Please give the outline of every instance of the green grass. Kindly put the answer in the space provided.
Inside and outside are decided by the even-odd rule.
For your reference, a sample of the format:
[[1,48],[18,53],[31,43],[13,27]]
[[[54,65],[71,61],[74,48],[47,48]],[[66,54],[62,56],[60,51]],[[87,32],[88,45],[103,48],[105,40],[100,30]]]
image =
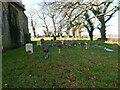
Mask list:
[[[36,46],[36,42],[32,42],[34,43],[34,53],[32,54],[26,54],[25,51],[25,47],[23,47],[9,51],[3,53],[3,80],[3,88],[117,88],[118,78],[118,52],[107,52],[100,48],[94,49],[84,49],[84,47],[80,48],[76,47],[69,48],[65,47],[62,47],[61,52],[61,54],[58,54],[58,47],[51,47],[50,50],[50,54],[48,59],[45,59],[40,56],[42,51],[42,48]],[[93,41],[94,42],[86,41],[94,45],[98,44],[104,46],[108,46],[106,47],[112,48],[112,45],[101,42],[97,42]],[[89,80],[90,78],[94,78],[94,80]]]

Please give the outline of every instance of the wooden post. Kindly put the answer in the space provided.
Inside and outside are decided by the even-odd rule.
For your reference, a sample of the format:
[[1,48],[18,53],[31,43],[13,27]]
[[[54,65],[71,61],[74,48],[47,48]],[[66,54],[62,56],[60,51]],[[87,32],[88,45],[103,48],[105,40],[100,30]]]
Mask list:
[[60,47],[59,49],[59,55],[60,53]]

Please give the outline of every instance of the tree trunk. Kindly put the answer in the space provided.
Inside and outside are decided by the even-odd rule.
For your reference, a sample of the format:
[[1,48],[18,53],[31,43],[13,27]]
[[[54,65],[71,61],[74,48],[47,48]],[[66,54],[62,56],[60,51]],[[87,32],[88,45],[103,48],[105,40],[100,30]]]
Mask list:
[[101,35],[101,40],[106,40],[106,29],[105,22],[101,22],[101,27],[100,31]]
[[89,36],[91,41],[93,41],[93,32],[89,31]]
[[54,17],[52,17],[53,24],[54,28],[54,33],[56,37],[56,29]]
[[33,19],[31,17],[31,24],[34,36],[35,38],[36,36],[36,32],[35,27],[33,23]]
[[105,28],[101,28],[100,32],[101,34],[101,40],[106,40],[106,32]]
[[106,40],[106,27],[104,19],[104,17],[103,15],[100,19],[102,20],[100,20],[101,24],[100,32],[101,34],[101,40]]
[[32,26],[34,37],[36,37],[36,33],[35,28],[36,27]]
[[46,30],[47,34],[46,32],[47,36],[49,36],[49,30],[46,22],[44,18],[44,22]]

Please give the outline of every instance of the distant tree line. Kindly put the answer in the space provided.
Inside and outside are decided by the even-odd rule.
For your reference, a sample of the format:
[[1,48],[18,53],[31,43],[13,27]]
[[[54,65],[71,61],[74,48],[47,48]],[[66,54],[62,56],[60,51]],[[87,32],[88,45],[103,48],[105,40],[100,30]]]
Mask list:
[[[75,32],[77,31],[80,37],[82,31],[81,30],[82,28],[86,28],[88,32],[91,41],[92,39],[93,41],[93,32],[95,29],[99,29],[101,36],[101,40],[106,40],[106,24],[113,16],[119,9],[119,8],[116,4],[112,4],[114,3],[114,0],[106,1],[99,2],[99,0],[89,0],[87,1],[85,0],[71,1],[68,0],[63,2],[58,1],[46,2],[39,3],[39,6],[42,8],[38,10],[33,10],[34,13],[33,14],[37,16],[39,19],[43,21],[44,32],[46,36],[52,36],[50,35],[57,36],[62,36],[64,32],[68,36],[70,36],[70,32],[72,32],[72,36],[75,37]],[[31,20],[31,24],[34,34],[35,38],[36,37],[35,28],[35,21],[33,25],[33,15],[29,14]],[[51,31],[49,27],[50,25],[48,21],[47,22],[48,18],[51,19],[52,22],[51,23],[53,27],[53,32]],[[97,21],[99,23],[94,23]]]

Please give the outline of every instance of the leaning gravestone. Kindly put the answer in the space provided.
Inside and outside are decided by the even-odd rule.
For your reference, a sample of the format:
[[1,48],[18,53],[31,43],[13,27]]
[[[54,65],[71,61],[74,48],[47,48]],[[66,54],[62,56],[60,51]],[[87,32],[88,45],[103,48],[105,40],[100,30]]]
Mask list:
[[32,54],[33,52],[33,45],[30,43],[29,43],[25,45],[26,51],[28,54]]

